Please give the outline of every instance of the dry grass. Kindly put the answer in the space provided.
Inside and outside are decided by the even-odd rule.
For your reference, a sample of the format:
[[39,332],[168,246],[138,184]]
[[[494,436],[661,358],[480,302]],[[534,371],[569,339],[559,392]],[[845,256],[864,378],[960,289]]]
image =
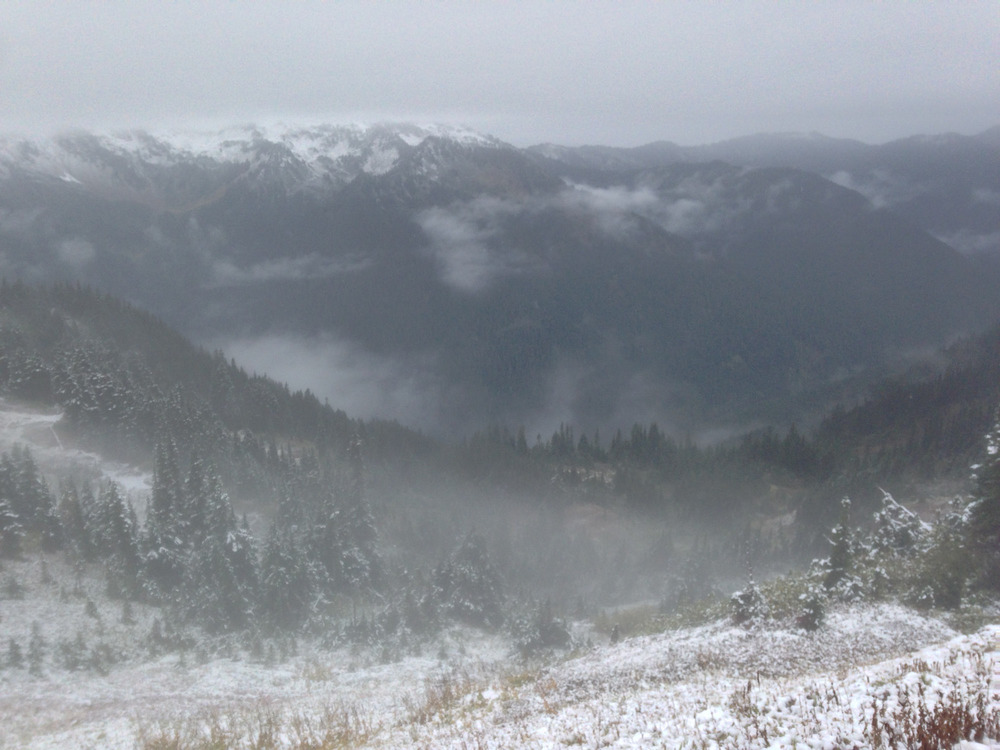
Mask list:
[[716,598],[707,598],[681,607],[671,613],[663,613],[658,605],[646,604],[597,613],[592,622],[596,631],[610,637],[616,627],[620,638],[659,634],[667,631],[700,626],[716,621],[726,616],[726,603]]
[[[913,750],[948,750],[963,740],[982,741],[1000,739],[1000,707],[990,700],[990,667],[982,651],[964,652],[953,651],[945,663],[929,663],[918,658],[901,664],[892,676],[874,685],[871,700],[856,720],[864,737],[863,746],[875,750],[891,750],[904,747]],[[743,743],[740,747],[764,747],[784,729],[782,723],[769,714],[771,701],[757,693],[760,683],[751,679],[730,695],[728,708],[739,721]],[[847,702],[831,681],[828,685],[815,684],[799,697],[805,705],[815,727],[821,727],[825,717],[844,713]],[[965,660],[970,670],[965,679],[944,689],[931,689],[935,675],[943,674],[946,666]],[[845,737],[843,747],[858,746]]]
[[[907,747],[916,750],[946,750],[963,740],[981,741],[1000,738],[1000,707],[990,704],[989,688],[991,679],[990,668],[981,650],[965,655],[971,663],[972,673],[964,684],[953,687],[946,692],[928,690],[923,680],[917,682],[915,697],[908,689],[895,690],[894,700],[890,700],[890,691],[886,690],[881,699],[874,697],[871,704],[871,716],[865,728],[865,736],[873,748]],[[900,673],[931,674],[943,665],[931,665],[920,660],[901,665]],[[961,656],[953,651],[949,660],[953,663]]]
[[486,685],[466,670],[456,669],[425,680],[422,692],[418,696],[404,699],[406,714],[403,724],[427,725],[432,723],[439,724],[452,724],[457,714],[465,710],[470,710],[483,704],[482,693]]
[[285,713],[272,707],[258,706],[252,709],[236,710],[224,713],[215,712],[172,722],[160,722],[150,725],[139,722],[136,731],[136,747],[140,750],[330,750],[361,747],[374,740],[382,728],[375,718],[353,706],[330,707],[318,714],[299,712]]

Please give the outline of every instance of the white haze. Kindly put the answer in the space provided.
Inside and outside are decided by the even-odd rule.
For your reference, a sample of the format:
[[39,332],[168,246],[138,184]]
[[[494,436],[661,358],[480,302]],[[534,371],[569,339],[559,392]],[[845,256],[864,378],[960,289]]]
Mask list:
[[126,128],[271,119],[344,121],[397,119],[465,123],[520,145],[535,143],[634,145],[664,138],[693,145],[754,132],[817,132],[878,142],[918,132],[980,132],[1000,121],[1000,78],[995,74],[1000,4],[962,0],[947,3],[793,2],[698,3],[626,1],[485,3],[362,2],[161,2],[51,3],[11,0],[0,5],[0,89],[5,95],[0,130],[48,130],[64,127]]
[[310,390],[322,400],[328,399],[333,407],[346,411],[351,417],[395,419],[407,425],[432,425],[440,419],[439,409],[444,394],[420,363],[382,356],[330,335],[302,336],[288,334],[236,339],[217,342],[217,346],[249,371],[265,374],[272,379],[286,383],[294,390]]

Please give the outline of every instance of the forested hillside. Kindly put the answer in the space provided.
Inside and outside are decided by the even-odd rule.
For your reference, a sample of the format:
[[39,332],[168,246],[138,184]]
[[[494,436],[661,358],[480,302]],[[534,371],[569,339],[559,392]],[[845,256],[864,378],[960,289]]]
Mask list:
[[[664,431],[655,422],[588,434],[564,423],[552,436],[527,436],[523,428],[492,427],[452,445],[439,443],[394,423],[364,422],[319,401],[191,345],[153,317],[113,298],[72,285],[41,288],[5,283],[0,288],[0,387],[6,398],[62,410],[56,430],[67,443],[83,445],[153,471],[148,507],[130,508],[122,492],[48,469],[63,485],[51,499],[28,451],[9,457],[32,488],[7,526],[8,550],[20,549],[15,527],[42,546],[72,548],[88,559],[108,554],[119,595],[165,601],[225,586],[189,579],[199,567],[207,577],[217,566],[202,555],[231,556],[233,599],[225,616],[203,604],[186,604],[192,620],[223,629],[248,626],[252,612],[298,627],[309,621],[317,597],[402,595],[411,607],[437,590],[437,606],[461,611],[463,604],[445,605],[462,585],[446,570],[450,554],[472,555],[484,614],[501,599],[499,579],[540,594],[617,600],[651,591],[709,585],[713,577],[737,574],[748,553],[762,566],[823,551],[826,531],[837,519],[840,498],[850,494],[863,515],[876,508],[884,488],[907,492],[937,478],[962,488],[1000,401],[1000,332],[960,342],[943,353],[943,365],[883,384],[863,403],[834,411],[814,430],[770,426],[708,446]],[[632,519],[653,523],[630,542]]]
[[276,456],[278,446],[300,448],[307,453],[343,453],[353,436],[363,433],[374,456],[381,455],[382,447],[398,456],[426,449],[428,442],[413,432],[386,422],[362,423],[319,401],[311,392],[295,392],[259,373],[250,374],[220,353],[197,348],[153,316],[115,298],[73,285],[37,288],[4,281],[0,289],[0,383],[9,396],[64,409],[65,415],[60,427],[69,437],[98,445],[109,454],[139,462],[148,461],[155,446],[170,440],[209,457],[229,476],[243,482],[260,473],[268,455]]

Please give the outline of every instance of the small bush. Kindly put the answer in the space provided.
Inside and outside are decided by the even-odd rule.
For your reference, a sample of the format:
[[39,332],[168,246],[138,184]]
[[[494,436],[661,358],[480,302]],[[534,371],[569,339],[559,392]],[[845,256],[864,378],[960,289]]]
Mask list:
[[800,595],[801,610],[795,621],[797,628],[810,632],[817,630],[822,625],[826,612],[826,596],[819,586],[810,586],[807,592]]
[[751,579],[746,588],[732,594],[730,598],[730,612],[732,620],[735,624],[748,627],[762,622],[769,617],[769,609],[764,598],[755,582]]
[[554,616],[551,603],[547,601],[535,608],[534,612],[528,613],[514,619],[511,623],[511,635],[515,646],[522,656],[529,656],[545,650],[563,649],[570,645],[571,637],[564,622]]

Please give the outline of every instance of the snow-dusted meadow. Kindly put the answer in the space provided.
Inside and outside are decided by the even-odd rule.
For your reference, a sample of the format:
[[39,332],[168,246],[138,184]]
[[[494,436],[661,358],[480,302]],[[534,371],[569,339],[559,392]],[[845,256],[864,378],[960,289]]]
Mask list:
[[[970,634],[960,634],[943,619],[890,603],[832,605],[821,628],[810,634],[779,622],[739,627],[724,619],[701,626],[627,638],[613,644],[589,623],[574,623],[575,648],[532,662],[521,660],[505,636],[455,626],[390,663],[376,650],[345,646],[324,648],[311,639],[251,645],[246,638],[193,642],[182,650],[158,648],[154,633],[158,609],[108,599],[100,565],[73,566],[62,554],[34,554],[0,563],[0,748],[318,748],[341,747],[500,748],[621,747],[644,748],[847,748],[916,746],[913,733],[919,724],[978,720],[990,736],[961,746],[1000,748],[1000,626],[995,619]],[[18,443],[29,446],[44,471],[69,466],[126,484],[138,506],[149,476],[62,444],[54,428],[59,415],[40,413],[0,403],[0,451]],[[32,664],[29,652],[33,629],[42,655]],[[12,641],[24,658],[18,666],[9,664]]]
[[[84,614],[84,605],[60,603],[56,585],[33,580],[41,564],[25,562],[14,572],[27,578],[24,600],[3,602],[1,638],[27,638],[31,620],[40,622],[49,649],[83,631],[87,640],[105,639],[127,660],[109,667],[106,674],[60,669],[47,660],[40,676],[23,669],[0,671],[1,748],[121,748],[169,746],[154,743],[175,739],[192,748],[199,737],[224,736],[232,747],[579,747],[839,748],[872,746],[873,720],[901,731],[908,701],[915,719],[920,706],[966,706],[992,720],[995,733],[1000,716],[1000,626],[992,625],[962,636],[940,621],[895,605],[861,605],[832,611],[825,626],[815,633],[781,629],[742,629],[726,622],[588,646],[544,664],[520,662],[501,638],[465,629],[449,630],[436,644],[393,664],[379,664],[372,653],[341,648],[326,651],[305,643],[272,663],[236,648],[229,656],[144,655],[139,645],[154,613],[136,606],[132,625],[121,623],[121,606],[103,602],[96,618]],[[69,572],[49,562],[47,575],[55,579]]]

